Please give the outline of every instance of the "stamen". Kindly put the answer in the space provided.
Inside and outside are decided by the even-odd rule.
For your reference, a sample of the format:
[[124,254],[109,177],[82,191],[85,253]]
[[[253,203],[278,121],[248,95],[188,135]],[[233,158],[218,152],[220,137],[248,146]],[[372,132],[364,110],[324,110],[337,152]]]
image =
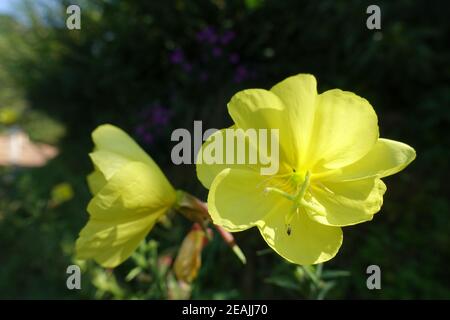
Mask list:
[[292,230],[291,223],[296,213],[297,215],[298,211],[298,208],[294,206],[293,206],[291,211],[287,214],[285,215],[285,219],[286,231],[288,235],[290,235]]
[[[261,187],[265,185],[266,185],[270,184],[268,183],[275,179],[284,178],[289,176],[290,178],[291,174],[289,172],[288,174],[276,175],[269,176],[268,178],[264,180],[259,183],[258,182],[257,188]],[[287,180],[290,181],[290,180],[291,179]]]
[[339,173],[343,170],[339,168],[337,169],[333,169],[325,171],[318,173],[314,173],[311,178],[311,180],[314,180],[326,178],[330,176],[339,174]]
[[271,187],[267,187],[264,189],[264,193],[267,193],[265,194],[272,192],[280,195],[292,201],[294,201],[295,197],[292,195],[277,188]]
[[330,189],[321,182],[317,182],[316,185],[319,186],[325,191],[333,195],[336,193]]
[[286,231],[288,236],[292,235],[291,234],[291,225],[287,225],[287,230]]

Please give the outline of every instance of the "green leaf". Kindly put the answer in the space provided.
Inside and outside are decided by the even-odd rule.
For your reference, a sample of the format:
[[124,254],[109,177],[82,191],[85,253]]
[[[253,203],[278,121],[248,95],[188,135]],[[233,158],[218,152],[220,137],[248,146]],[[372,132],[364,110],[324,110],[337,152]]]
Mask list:
[[275,276],[273,277],[272,277],[265,279],[265,282],[271,284],[275,285],[279,287],[287,289],[296,290],[296,291],[300,290],[297,283],[290,278],[289,277],[281,276]]
[[299,267],[302,268],[308,276],[313,282],[316,286],[319,286],[320,284],[320,279],[317,277],[315,272],[314,271],[314,267],[309,265],[305,265],[307,266],[303,266]]
[[319,292],[317,296],[318,301],[319,300],[323,300],[329,291],[334,287],[336,283],[333,281],[329,282],[324,283]]
[[341,270],[329,270],[325,271],[324,271],[322,275],[322,279],[332,279],[342,277],[347,277],[351,274],[349,271]]
[[132,280],[143,271],[142,270],[140,267],[136,267],[132,269],[126,276],[125,280],[128,282],[130,282]]

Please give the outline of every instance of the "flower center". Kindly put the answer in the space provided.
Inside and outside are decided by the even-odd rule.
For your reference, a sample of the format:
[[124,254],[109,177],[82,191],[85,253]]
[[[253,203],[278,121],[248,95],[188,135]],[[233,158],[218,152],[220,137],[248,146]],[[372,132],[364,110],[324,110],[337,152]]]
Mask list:
[[287,189],[293,189],[294,193],[287,192],[277,187],[267,187],[263,190],[266,192],[271,192],[282,196],[293,202],[293,204],[290,212],[285,215],[286,232],[289,236],[292,231],[291,223],[295,215],[299,213],[299,207],[307,205],[303,199],[307,191],[310,184],[310,174],[309,170],[304,173],[294,171],[287,180]]

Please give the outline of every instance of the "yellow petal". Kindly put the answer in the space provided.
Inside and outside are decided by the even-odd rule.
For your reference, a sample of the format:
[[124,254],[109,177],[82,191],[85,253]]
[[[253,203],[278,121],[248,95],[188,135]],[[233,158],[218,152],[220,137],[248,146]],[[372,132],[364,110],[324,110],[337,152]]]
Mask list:
[[77,258],[82,260],[89,259],[94,259],[101,265],[106,268],[113,268],[120,264],[124,261],[132,254],[154,225],[159,217],[163,214],[163,210],[146,215],[133,216],[127,217],[124,211],[124,219],[118,220],[103,220],[91,219],[81,231],[76,243]]
[[347,182],[322,182],[311,186],[310,197],[305,198],[309,205],[306,210],[310,218],[324,225],[337,226],[345,226],[352,225],[367,221],[372,220],[374,214],[380,210],[383,202],[383,196],[386,190],[385,184],[379,178],[371,178],[367,179]]
[[104,267],[114,267],[127,259],[145,237],[158,219],[172,206],[176,199],[175,191],[165,178],[161,181],[159,172],[140,162],[129,162],[114,174],[110,179],[96,194],[88,205],[88,211],[91,219],[81,232],[77,244],[77,256],[81,259],[93,258]]
[[208,209],[213,222],[218,225],[231,232],[242,231],[254,226],[270,212],[275,209],[282,203],[289,201],[275,194],[264,192],[265,184],[268,178],[251,171],[227,168],[223,170],[214,180],[211,186],[208,196]]
[[91,159],[97,170],[101,172],[106,180],[109,180],[118,171],[122,168],[127,164],[133,161],[119,154],[105,150],[98,150],[88,154]]
[[96,150],[102,150],[114,153],[130,160],[143,162],[151,166],[155,165],[153,160],[149,157],[147,153],[140,148],[139,146],[129,135],[119,128],[109,124],[104,124],[95,129],[92,134],[92,138],[96,147]]
[[[227,128],[217,131],[208,138],[202,146],[197,156],[196,168],[197,172],[197,176],[201,183],[208,189],[209,189],[214,178],[224,169],[229,168],[258,171],[260,167],[259,160],[257,159],[256,163],[250,163],[249,158],[249,153],[257,154],[258,152],[254,144],[250,144],[249,140],[241,130],[236,131],[236,135],[243,138],[245,150],[244,159],[245,160],[243,164],[237,163],[238,146],[236,142],[233,149],[228,150],[234,150],[234,161],[230,161],[230,163],[226,163],[227,150],[226,146],[229,141],[226,132]],[[213,143],[217,146],[214,154],[220,154],[217,159],[221,161],[217,163],[211,163],[208,159],[209,152]],[[233,126],[228,129],[235,130],[237,126]],[[238,139],[234,139],[235,143]]]
[[98,193],[103,187],[106,183],[107,182],[104,176],[100,171],[96,170],[95,171],[88,175],[87,180],[89,189],[92,195],[94,195]]
[[317,83],[315,77],[309,74],[300,74],[288,78],[282,81],[271,88],[271,92],[275,93],[283,103],[286,109],[285,114],[282,119],[280,126],[291,128],[294,138],[290,138],[287,151],[295,155],[293,165],[299,167],[305,162],[309,143],[313,126],[316,98],[317,100]]
[[313,133],[308,152],[308,167],[321,166],[331,169],[343,167],[360,159],[370,151],[375,144],[378,138],[378,132],[377,117],[372,107],[368,101],[350,92],[343,91],[338,89],[334,89],[325,92],[319,95],[316,108]]
[[[229,113],[237,127],[245,130],[250,129],[278,129],[279,133],[280,173],[282,173],[283,169],[290,170],[291,166],[295,163],[298,149],[294,147],[298,144],[294,139],[295,135],[293,129],[289,124],[292,120],[287,110],[278,96],[270,91],[261,89],[250,89],[241,91],[234,95],[228,105],[228,109]],[[266,133],[270,136],[270,131]]]
[[164,176],[162,180],[159,172],[140,162],[130,162],[117,172],[107,183],[94,197],[90,202],[87,209],[91,216],[96,219],[108,221],[118,219],[127,219],[130,215],[147,214],[154,211],[158,211],[162,208],[170,208],[176,200],[176,192]]
[[343,168],[337,173],[329,176],[327,180],[334,181],[348,181],[367,178],[370,177],[380,177],[380,178],[392,175],[402,170],[407,166],[415,159],[416,153],[414,149],[406,144],[397,141],[386,139],[378,139],[377,143],[374,146],[363,158],[352,164]]
[[272,213],[261,222],[258,226],[263,237],[269,246],[285,259],[293,263],[304,265],[314,264],[324,262],[333,258],[338,251],[342,243],[343,237],[341,228],[322,225],[310,219],[305,212],[301,209],[294,216],[291,222],[291,230],[289,235],[286,230],[285,216],[291,209],[290,204],[286,204]]
[[158,181],[163,181],[167,184],[167,180],[158,166],[149,155],[142,150],[125,132],[118,128],[111,125],[101,125],[92,134],[96,147],[95,151],[89,154],[90,157],[95,166],[103,175],[106,180],[108,180],[127,164],[134,161],[140,162],[148,166],[153,172],[154,178]]

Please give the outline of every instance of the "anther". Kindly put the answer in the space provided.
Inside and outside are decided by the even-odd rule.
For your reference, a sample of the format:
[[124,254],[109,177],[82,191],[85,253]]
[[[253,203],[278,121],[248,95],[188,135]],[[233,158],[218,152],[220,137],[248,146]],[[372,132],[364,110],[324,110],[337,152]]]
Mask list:
[[292,235],[291,234],[291,230],[292,232],[291,227],[291,225],[287,225],[287,227],[286,231],[288,236]]

